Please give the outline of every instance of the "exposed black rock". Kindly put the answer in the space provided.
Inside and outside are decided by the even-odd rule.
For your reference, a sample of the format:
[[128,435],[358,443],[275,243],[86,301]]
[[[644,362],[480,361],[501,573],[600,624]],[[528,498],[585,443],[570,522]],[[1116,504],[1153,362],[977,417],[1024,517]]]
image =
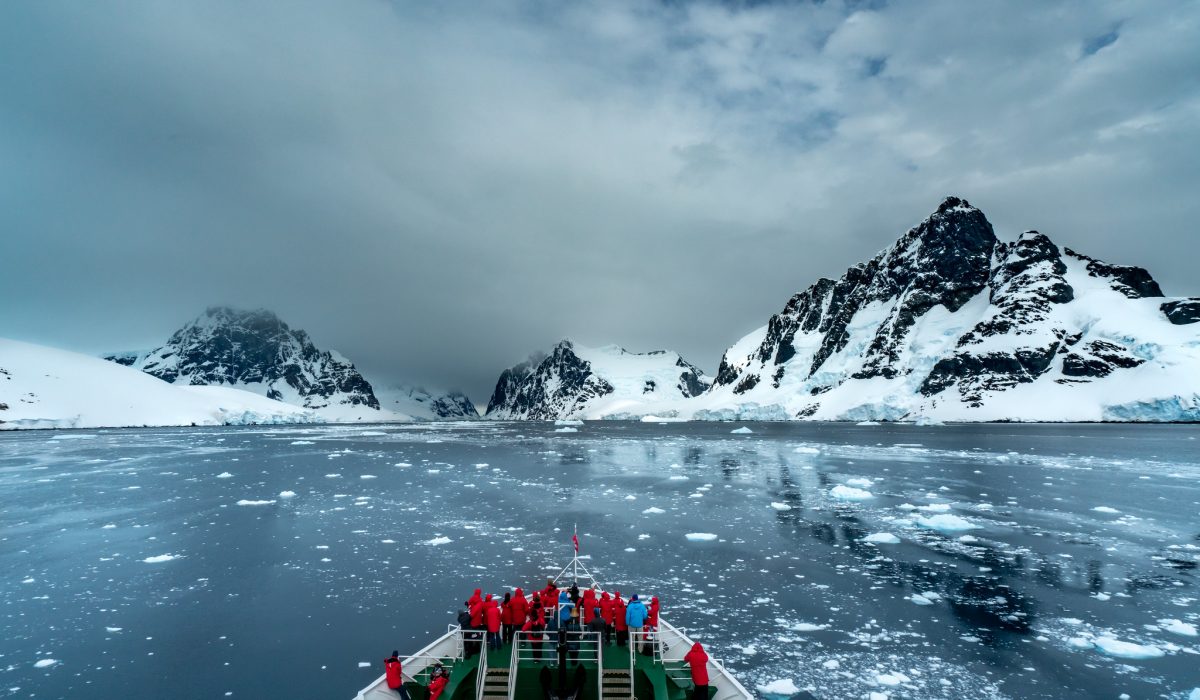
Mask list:
[[1164,296],[1160,287],[1147,270],[1141,267],[1116,265],[1110,264],[1078,253],[1068,248],[1066,254],[1086,262],[1086,268],[1090,276],[1107,279],[1114,289],[1131,298],[1160,297]]
[[1161,305],[1160,309],[1172,324],[1179,325],[1185,325],[1200,322],[1200,298],[1188,298],[1169,301]]
[[173,334],[166,344],[144,355],[124,354],[110,357],[113,361],[133,367],[169,382],[202,385],[262,386],[269,398],[287,401],[315,409],[338,405],[358,405],[378,409],[379,404],[371,386],[348,360],[330,352],[317,349],[303,330],[293,330],[273,313],[265,310],[242,311],[224,307],[211,307],[206,313]]

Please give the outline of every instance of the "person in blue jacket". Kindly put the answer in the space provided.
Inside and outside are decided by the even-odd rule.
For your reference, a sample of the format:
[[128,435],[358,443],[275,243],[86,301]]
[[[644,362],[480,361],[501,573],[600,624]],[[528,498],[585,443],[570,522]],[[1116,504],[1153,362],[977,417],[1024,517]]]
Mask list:
[[646,646],[646,638],[644,634],[645,623],[649,614],[647,608],[639,599],[638,595],[634,593],[626,609],[626,623],[629,631],[631,643],[631,651],[635,653],[641,652]]

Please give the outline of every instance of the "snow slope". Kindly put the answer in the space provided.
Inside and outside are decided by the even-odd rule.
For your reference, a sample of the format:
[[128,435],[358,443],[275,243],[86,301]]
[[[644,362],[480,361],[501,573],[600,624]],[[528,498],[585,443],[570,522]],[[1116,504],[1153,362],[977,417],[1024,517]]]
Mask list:
[[422,388],[405,385],[384,386],[376,382],[372,382],[375,394],[383,410],[405,415],[417,420],[452,420],[475,419],[479,417],[478,410],[468,397],[461,393],[451,392],[430,391]]
[[608,417],[669,416],[681,418],[741,420],[1094,421],[1200,421],[1200,299],[1166,298],[1147,270],[1110,264],[1058,247],[1045,235],[1029,230],[1012,242],[1000,242],[980,210],[951,196],[936,212],[870,261],[852,267],[838,280],[822,279],[796,296],[763,327],[741,339],[724,355],[712,389],[700,396],[612,409]]
[[284,423],[309,423],[323,420],[316,412],[269,399],[249,392],[223,387],[175,386],[131,368],[90,356],[7,339],[0,339],[0,429],[41,428],[73,428]]
[[539,419],[594,418],[626,412],[635,412],[647,405],[699,395],[711,385],[711,380],[677,353],[669,351],[631,353],[615,345],[590,349],[564,339],[546,357],[515,366],[502,374],[488,406],[486,417],[505,419]]

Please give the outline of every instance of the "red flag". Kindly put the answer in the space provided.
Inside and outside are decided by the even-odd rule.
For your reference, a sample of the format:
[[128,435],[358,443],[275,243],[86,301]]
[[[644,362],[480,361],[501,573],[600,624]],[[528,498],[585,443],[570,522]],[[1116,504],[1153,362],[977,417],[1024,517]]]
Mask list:
[[575,552],[577,555],[579,551],[579,542],[578,538],[577,533],[572,536]]

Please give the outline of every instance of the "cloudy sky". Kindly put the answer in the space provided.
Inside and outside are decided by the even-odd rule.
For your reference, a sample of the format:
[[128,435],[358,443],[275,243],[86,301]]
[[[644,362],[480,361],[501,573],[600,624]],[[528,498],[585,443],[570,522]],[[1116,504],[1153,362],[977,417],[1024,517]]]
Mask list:
[[874,254],[954,192],[982,208],[1005,239],[1032,227],[1095,257],[1149,267],[1170,295],[1199,294],[1200,141],[1200,4],[1193,2],[696,2],[389,2],[384,0],[105,2],[8,0],[0,12],[0,335],[90,352],[153,346],[210,304],[269,308],[379,378],[461,388],[484,403],[501,369],[563,337],[638,350],[670,348],[712,372],[726,346],[765,321],[795,292]]

